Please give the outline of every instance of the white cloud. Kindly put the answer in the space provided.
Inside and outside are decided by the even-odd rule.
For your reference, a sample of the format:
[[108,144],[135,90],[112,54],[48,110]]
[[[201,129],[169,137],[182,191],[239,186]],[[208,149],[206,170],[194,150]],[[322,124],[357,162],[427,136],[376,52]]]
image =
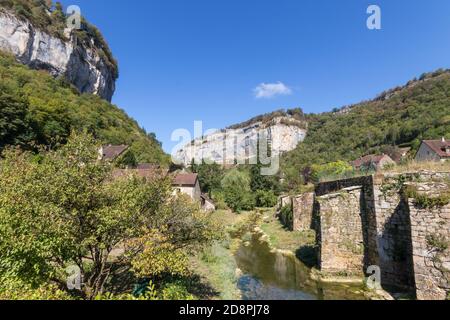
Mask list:
[[253,90],[256,98],[259,99],[266,98],[264,99],[272,98],[279,95],[291,95],[293,90],[281,82],[276,82],[278,83],[262,83],[259,85]]

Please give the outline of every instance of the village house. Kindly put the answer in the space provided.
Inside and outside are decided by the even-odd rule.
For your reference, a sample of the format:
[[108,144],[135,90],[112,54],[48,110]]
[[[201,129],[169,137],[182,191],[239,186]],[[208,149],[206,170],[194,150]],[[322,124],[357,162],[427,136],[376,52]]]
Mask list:
[[395,161],[392,158],[385,154],[381,154],[383,155],[368,155],[360,158],[352,162],[351,163],[355,170],[369,171],[372,170],[379,171],[390,165],[395,165]]
[[201,190],[198,175],[193,173],[179,173],[174,177],[172,182],[172,186],[174,190],[174,193],[182,193],[187,195],[195,201],[201,202],[201,195],[202,197]]
[[127,145],[105,145],[100,148],[99,153],[99,159],[101,159],[107,161],[113,161],[123,154],[128,150],[129,146]]
[[446,161],[450,159],[450,141],[446,141],[443,137],[441,140],[424,140],[421,145],[416,155],[415,159],[417,162],[434,161]]

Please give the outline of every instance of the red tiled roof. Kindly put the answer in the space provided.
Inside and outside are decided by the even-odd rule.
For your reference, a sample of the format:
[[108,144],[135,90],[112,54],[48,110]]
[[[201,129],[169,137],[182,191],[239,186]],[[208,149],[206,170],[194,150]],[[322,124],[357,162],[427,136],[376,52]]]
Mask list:
[[160,168],[160,165],[156,164],[147,163],[137,164],[137,169],[155,170]]
[[119,156],[129,148],[129,146],[125,145],[108,145],[102,147],[102,158],[105,160],[113,160]]
[[198,175],[196,174],[179,174],[174,177],[172,184],[176,186],[192,186],[192,187],[196,185],[198,179]]
[[450,141],[440,140],[424,140],[423,143],[433,150],[436,154],[442,158],[450,158],[450,153],[447,152],[448,149],[450,149]]

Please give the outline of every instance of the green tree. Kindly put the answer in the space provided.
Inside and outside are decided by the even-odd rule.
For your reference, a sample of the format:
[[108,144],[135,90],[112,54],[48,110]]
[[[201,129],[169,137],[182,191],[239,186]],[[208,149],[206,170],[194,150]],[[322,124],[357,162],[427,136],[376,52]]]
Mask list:
[[255,199],[251,191],[250,184],[250,178],[248,173],[241,171],[237,169],[232,169],[226,174],[222,180],[221,185],[224,192],[226,202],[229,208],[238,213],[243,210],[253,210],[256,204]]
[[199,166],[198,165],[195,169],[198,174],[201,187],[203,192],[208,193],[211,198],[212,196],[212,192],[221,188],[221,182],[224,174],[222,169],[219,164],[214,163],[212,164],[203,164]]
[[32,130],[32,127],[27,115],[28,111],[28,104],[26,100],[22,99],[18,99],[4,92],[0,92],[0,150],[7,145],[24,145],[34,138]]
[[[170,181],[162,177],[148,182],[137,177],[125,177],[121,179],[112,179],[112,165],[98,160],[98,143],[88,134],[72,134],[66,145],[55,151],[44,152],[37,158],[31,153],[9,148],[5,150],[0,166],[0,276],[36,289],[48,283],[65,284],[65,267],[73,264],[79,267],[84,280],[83,296],[91,300],[105,291],[105,285],[117,270],[111,260],[112,251],[134,239],[152,234],[156,231],[172,245],[178,248],[193,248],[207,242],[214,234],[214,230],[207,216],[195,211],[189,206],[173,199]],[[131,269],[131,260],[152,250],[147,248],[148,242],[114,257]],[[162,259],[173,259],[170,254]],[[179,251],[170,251],[178,257]]]
[[251,180],[250,185],[253,192],[260,190],[272,191],[276,194],[280,194],[281,187],[278,175],[272,176],[266,176],[261,174],[261,170],[262,166],[259,164],[257,165],[252,165],[250,168],[250,176]]
[[273,207],[277,204],[278,200],[277,196],[271,191],[259,190],[256,193],[256,206],[258,207],[269,208]]

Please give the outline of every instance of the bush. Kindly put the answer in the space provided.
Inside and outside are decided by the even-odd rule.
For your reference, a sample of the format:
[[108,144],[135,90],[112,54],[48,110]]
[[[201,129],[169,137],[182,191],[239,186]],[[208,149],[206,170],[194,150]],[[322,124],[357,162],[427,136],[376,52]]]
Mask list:
[[322,165],[312,165],[312,172],[311,176],[312,180],[316,183],[329,179],[335,179],[344,177],[350,173],[353,172],[353,168],[347,162],[341,161],[329,163]]
[[284,206],[281,210],[280,215],[282,222],[287,226],[292,226],[293,222],[293,211],[291,206]]
[[224,210],[229,209],[225,200],[225,196],[223,192],[219,191],[213,191],[212,194],[212,200],[214,201],[217,210]]
[[179,280],[172,283],[170,283],[166,285],[161,289],[160,298],[162,300],[195,300],[195,298],[192,294],[188,292],[187,285],[183,281]]
[[253,194],[249,192],[248,192],[243,195],[241,205],[241,209],[246,211],[250,211],[255,209],[256,205],[256,200]]
[[229,208],[238,213],[243,210],[252,210],[255,208],[256,202],[250,188],[250,178],[248,174],[237,169],[233,169],[228,172],[222,180],[221,184],[223,191],[224,189],[225,201]]
[[277,203],[278,200],[276,195],[271,191],[258,190],[256,193],[256,205],[257,207],[268,208],[274,207]]

